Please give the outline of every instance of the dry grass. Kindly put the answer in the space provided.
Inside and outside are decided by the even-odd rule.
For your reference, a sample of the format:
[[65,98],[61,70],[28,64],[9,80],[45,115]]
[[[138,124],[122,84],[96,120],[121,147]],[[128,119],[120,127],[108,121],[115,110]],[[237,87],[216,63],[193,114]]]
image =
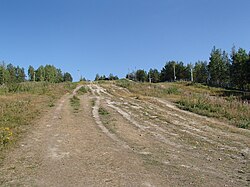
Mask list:
[[55,106],[54,104],[61,96],[70,91],[76,86],[74,84],[68,83],[55,84],[43,83],[33,83],[29,82],[13,85],[8,86],[0,87],[0,150],[2,150],[12,143],[16,142],[21,133],[24,132],[28,129],[28,125],[31,125],[33,120],[39,116],[43,111],[49,107]]
[[127,89],[136,97],[141,98],[144,96],[160,97],[171,101],[177,103],[177,106],[185,110],[188,110],[195,113],[211,117],[214,117],[226,120],[231,124],[241,128],[250,129],[250,105],[248,102],[244,102],[241,98],[241,96],[245,96],[250,93],[243,93],[237,92],[237,96],[232,96],[230,93],[234,94],[236,91],[225,90],[220,88],[209,87],[204,85],[187,82],[157,83],[159,84],[142,83],[138,83],[126,80],[120,80],[115,82],[116,85]]

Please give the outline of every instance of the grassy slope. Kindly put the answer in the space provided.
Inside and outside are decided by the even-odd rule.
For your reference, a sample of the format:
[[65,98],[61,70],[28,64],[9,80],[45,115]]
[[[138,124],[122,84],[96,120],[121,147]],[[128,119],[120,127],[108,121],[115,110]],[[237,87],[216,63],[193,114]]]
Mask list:
[[68,92],[75,88],[75,84],[69,83],[54,84],[43,82],[36,83],[30,82],[23,83],[9,86],[1,86],[0,89],[0,150],[3,150],[16,141],[22,132],[24,132],[28,129],[29,125],[32,125],[32,121],[36,118],[45,110],[50,107],[53,107],[55,102],[63,95]]
[[120,80],[115,82],[116,85],[126,88],[133,93],[136,97],[145,96],[150,96],[164,98],[171,101],[176,103],[178,107],[192,112],[211,117],[219,118],[225,120],[231,124],[243,128],[250,129],[250,106],[248,103],[244,103],[241,98],[247,96],[249,97],[250,93],[245,93],[227,90],[220,88],[215,88],[206,86],[199,84],[195,84],[188,82],[162,83],[153,84],[145,83],[137,83],[130,81],[124,80]]

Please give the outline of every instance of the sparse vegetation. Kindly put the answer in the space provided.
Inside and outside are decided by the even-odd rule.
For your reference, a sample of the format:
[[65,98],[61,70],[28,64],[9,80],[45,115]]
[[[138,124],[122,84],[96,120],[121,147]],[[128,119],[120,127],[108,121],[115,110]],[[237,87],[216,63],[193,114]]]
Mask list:
[[220,118],[224,118],[228,119],[231,123],[239,127],[244,128],[249,128],[250,118],[250,107],[248,103],[245,103],[240,101],[236,99],[229,99],[229,100],[219,97],[211,96],[203,94],[190,94],[192,95],[187,95],[182,97],[177,103],[179,104],[180,108],[203,115],[207,116]]
[[0,150],[7,146],[12,142],[15,142],[18,138],[21,132],[25,132],[28,125],[32,124],[32,120],[37,117],[48,107],[52,107],[58,98],[75,88],[76,85],[71,83],[66,83],[54,84],[46,82],[26,82],[24,83],[12,84],[8,86],[1,86],[0,89]]
[[165,93],[168,94],[179,94],[180,92],[177,87],[173,86],[174,87],[170,87],[164,90]]
[[245,92],[233,91],[227,90],[220,88],[211,87],[197,83],[185,82],[173,82],[152,84],[146,83],[137,83],[132,81],[124,80],[118,80],[115,84],[121,87],[126,88],[134,95],[150,96],[164,98],[171,101],[175,102],[181,109],[187,110],[201,115],[218,118],[226,120],[233,125],[242,128],[249,129],[250,123],[250,106],[247,100],[245,102],[242,98],[248,98],[250,94],[249,92]]
[[105,115],[109,115],[109,112],[104,108],[100,107],[98,110],[98,112],[99,114],[104,116]]
[[73,108],[75,113],[77,113],[80,107],[80,99],[76,96],[74,95],[70,100],[71,105]]
[[91,100],[91,104],[93,108],[95,105],[95,100],[93,100],[95,99]]
[[83,86],[77,91],[77,94],[82,95],[88,92],[89,90],[87,87]]
[[[131,81],[129,81],[125,79],[120,79],[122,80],[119,80],[115,82],[117,86],[123,87],[124,88],[128,88],[126,89],[130,88],[131,84]],[[134,82],[133,84],[135,84]]]
[[0,150],[11,141],[12,134],[12,130],[11,132],[10,128],[6,127],[6,128],[1,127],[0,130]]

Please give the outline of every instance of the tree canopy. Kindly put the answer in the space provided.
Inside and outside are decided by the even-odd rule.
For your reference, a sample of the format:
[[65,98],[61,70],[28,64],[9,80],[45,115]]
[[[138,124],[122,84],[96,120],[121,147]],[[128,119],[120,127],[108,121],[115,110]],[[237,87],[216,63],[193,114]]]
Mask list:
[[17,66],[15,66],[11,63],[6,65],[5,62],[1,62],[3,63],[0,63],[0,84],[6,84],[19,83],[27,81],[45,81],[54,83],[58,83],[66,81],[70,81],[71,82],[73,81],[72,77],[69,72],[64,73],[59,69],[52,65],[40,66],[36,69],[32,66],[29,66],[28,71],[28,79],[26,79],[25,69],[21,67]]
[[239,48],[237,51],[234,46],[229,56],[226,51],[213,47],[209,58],[209,62],[203,61],[198,60],[193,66],[191,63],[186,65],[182,62],[174,61],[167,61],[161,70],[161,72],[154,68],[151,68],[148,73],[142,69],[137,70],[127,74],[126,78],[131,80],[143,82],[146,81],[151,81],[153,83],[169,81],[194,81],[194,82],[206,84],[214,86],[227,87],[239,89],[244,90],[250,90],[250,51],[248,54],[245,49]]

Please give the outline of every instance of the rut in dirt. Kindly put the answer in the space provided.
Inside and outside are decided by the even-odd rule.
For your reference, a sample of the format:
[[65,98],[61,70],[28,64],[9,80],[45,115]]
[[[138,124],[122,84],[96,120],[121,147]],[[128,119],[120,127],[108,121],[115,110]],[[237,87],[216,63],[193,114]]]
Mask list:
[[[245,186],[249,185],[249,145],[250,139],[249,132],[234,128],[214,119],[204,117],[178,109],[171,103],[163,99],[150,97],[139,99],[127,90],[111,84],[92,84],[86,85],[91,91],[83,95],[78,95],[77,91],[81,86],[77,87],[72,94],[68,94],[62,97],[55,107],[38,120],[18,145],[9,152],[3,165],[0,169],[0,186]],[[80,109],[76,112],[70,104],[70,100],[74,95],[80,99]],[[105,110],[105,114],[100,113],[100,109]]]
[[122,146],[104,133],[95,118],[95,110],[92,106],[92,101],[97,96],[90,94],[76,96],[80,98],[81,108],[76,113],[70,105],[70,99],[76,94],[76,90],[72,95],[66,95],[45,115],[39,120],[17,147],[10,151],[5,160],[3,167],[0,168],[0,181],[2,186],[135,186],[167,186],[168,180],[165,176],[160,174],[149,168],[145,167],[143,161],[127,147]]
[[[106,108],[110,113],[114,120],[106,120],[107,126],[118,138],[132,148],[135,154],[145,153],[148,160],[153,163],[157,163],[157,167],[168,176],[173,177],[171,180],[176,180],[176,175],[178,175],[178,180],[189,181],[190,184],[221,186],[221,185],[234,186],[247,186],[249,183],[249,155],[250,151],[249,146],[249,132],[228,125],[213,119],[201,116],[188,112],[179,109],[169,102],[158,98],[149,97],[145,99],[134,98],[132,94],[127,90],[111,84],[109,85],[103,84],[104,89],[98,85],[93,86],[97,93],[101,99],[102,107]],[[109,122],[114,124],[109,126]]]

